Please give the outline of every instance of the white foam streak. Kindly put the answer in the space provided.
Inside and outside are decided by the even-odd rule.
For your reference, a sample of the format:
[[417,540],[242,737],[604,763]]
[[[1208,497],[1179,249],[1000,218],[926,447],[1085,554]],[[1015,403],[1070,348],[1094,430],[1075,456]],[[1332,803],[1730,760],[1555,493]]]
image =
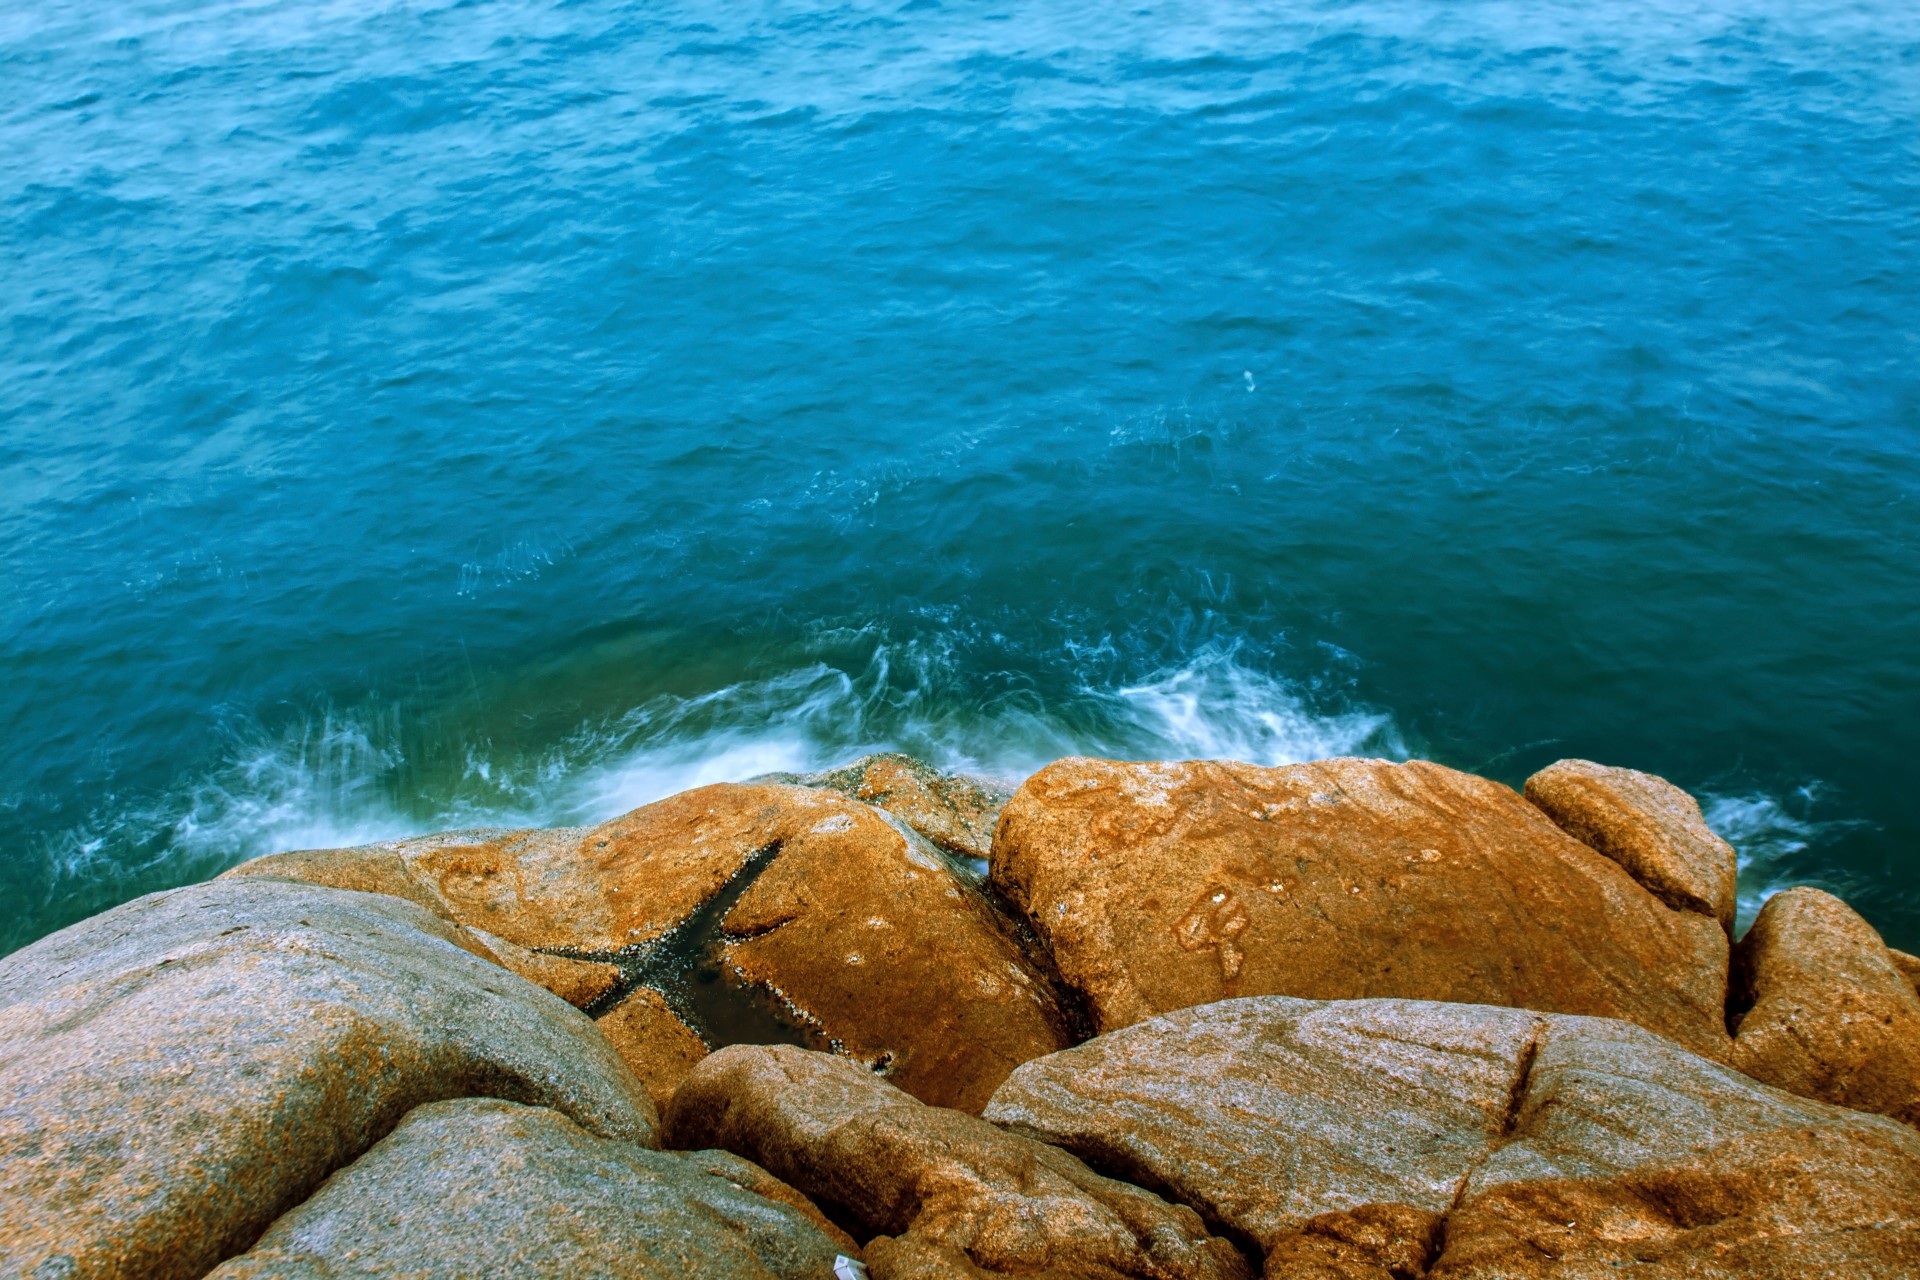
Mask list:
[[1700,796],[1702,810],[1709,827],[1735,847],[1738,858],[1738,888],[1735,935],[1743,935],[1766,900],[1780,891],[1798,885],[1812,885],[1849,897],[1860,887],[1842,883],[1830,875],[1815,877],[1803,871],[1810,850],[1859,823],[1845,819],[1816,820],[1796,814],[1794,808],[1809,809],[1818,800],[1818,788],[1807,785],[1782,798],[1757,792]]

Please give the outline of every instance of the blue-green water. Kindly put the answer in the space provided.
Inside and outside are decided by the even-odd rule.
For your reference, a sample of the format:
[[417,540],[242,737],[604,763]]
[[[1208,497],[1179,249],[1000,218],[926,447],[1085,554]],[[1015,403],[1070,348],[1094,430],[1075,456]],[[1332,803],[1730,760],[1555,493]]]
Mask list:
[[1066,752],[1284,760],[1344,752],[1426,755],[1513,781],[1562,754],[1652,769],[1696,790],[1747,858],[1747,899],[1794,880],[1839,887],[1899,946],[1920,937],[1920,9],[1896,2],[1097,4],[39,0],[0,15],[0,951],[117,901],[267,851],[468,823],[597,819],[695,782],[835,762],[876,746],[1011,774]]

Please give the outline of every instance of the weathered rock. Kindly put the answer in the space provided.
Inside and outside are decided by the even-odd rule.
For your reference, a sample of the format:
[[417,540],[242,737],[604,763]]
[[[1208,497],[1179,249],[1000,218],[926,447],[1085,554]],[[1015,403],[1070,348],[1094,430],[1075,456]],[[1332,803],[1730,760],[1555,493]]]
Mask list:
[[1567,833],[1621,865],[1638,882],[1672,908],[1712,916],[1730,933],[1736,905],[1737,852],[1708,827],[1697,802],[1686,792],[1657,776],[1576,759],[1562,760],[1534,774],[1525,784],[1525,797]]
[[859,1260],[861,1254],[856,1241],[823,1213],[811,1200],[761,1167],[730,1152],[715,1148],[676,1153],[681,1160],[704,1173],[731,1183],[743,1191],[784,1204],[800,1212],[837,1246],[845,1256]]
[[1737,1017],[1731,1063],[1755,1078],[1799,1094],[1920,1124],[1920,998],[1872,927],[1835,896],[1803,886],[1770,897],[1735,951],[1731,1007]]
[[1284,994],[1327,999],[1390,996],[1491,1004],[1625,1018],[1712,1056],[1728,1051],[1722,1010],[1729,940],[1715,920],[1665,907],[1614,862],[1568,836],[1508,787],[1432,764],[1346,759],[1272,769],[1229,762],[1135,764],[1069,758],[1027,780],[1003,813],[994,848],[992,882],[1025,913],[1050,948],[1063,978],[1086,997],[1100,1030],[1118,1028],[1165,1011],[1239,995]]
[[1710,1277],[1905,1276],[1920,1258],[1920,1136],[1889,1120],[1789,1096],[1623,1022],[1481,1006],[1394,1000],[1323,1002],[1263,996],[1177,1011],[1022,1066],[988,1104],[987,1118],[1060,1144],[1105,1172],[1157,1188],[1268,1251],[1268,1275],[1488,1277],[1628,1275]]
[[698,1033],[681,1019],[659,990],[640,986],[596,1021],[601,1031],[645,1085],[657,1108],[663,1108],[688,1072],[710,1051]]
[[1916,988],[1916,992],[1920,994],[1920,957],[1888,947],[1889,956],[1897,970]]
[[[460,833],[347,850],[309,852],[258,859],[227,874],[305,879],[394,893],[520,947],[621,963],[629,980],[675,992],[699,959],[738,988],[764,992],[813,1043],[878,1066],[900,1086],[931,1103],[978,1108],[1014,1065],[1072,1042],[1069,1020],[1052,985],[976,885],[911,829],[873,807],[828,791],[789,786],[717,785],[682,793],[590,830]],[[710,1021],[696,1028],[710,1045],[767,1034],[764,1030],[737,1031]],[[653,1057],[639,1057],[634,1068],[658,1084]],[[675,1008],[700,1013],[691,998],[674,1000]]]
[[532,951],[482,930],[474,929],[468,931],[482,942],[498,963],[531,982],[552,992],[576,1007],[586,1009],[611,991],[622,980],[621,968],[611,963],[590,961]]
[[211,1280],[339,1280],[380,1277],[437,1280],[490,1276],[521,1280],[650,1279],[666,1275],[731,1280],[834,1280],[834,1262],[844,1249],[797,1208],[742,1189],[677,1156],[591,1135],[555,1111],[494,1100],[465,1099],[423,1105],[356,1162],[333,1175],[312,1197],[279,1219],[249,1251],[213,1271]]
[[844,767],[812,774],[770,774],[754,781],[765,783],[781,783],[836,791],[892,813],[937,846],[964,859],[987,860],[998,814],[1012,794],[1011,789],[986,778],[941,772],[900,752],[868,755]]
[[710,1056],[688,1077],[667,1111],[666,1134],[673,1146],[721,1146],[755,1161],[861,1231],[875,1235],[866,1249],[876,1280],[923,1275],[1040,1275],[1059,1278],[1161,1277],[1184,1280],[1248,1276],[1247,1262],[1228,1242],[1208,1235],[1195,1213],[1131,1186],[1098,1176],[1063,1151],[1002,1130],[961,1112],[925,1106],[850,1061],[794,1048],[734,1046]]
[[416,1105],[462,1095],[491,1095],[554,1108],[596,1134],[646,1144],[653,1142],[654,1109],[640,1085],[588,1020],[553,996],[469,952],[479,944],[414,905],[383,896],[267,881],[220,881],[141,898],[42,940],[0,961],[0,1255],[3,1274],[163,1278],[200,1276],[313,1191],[335,1169],[359,1156]]

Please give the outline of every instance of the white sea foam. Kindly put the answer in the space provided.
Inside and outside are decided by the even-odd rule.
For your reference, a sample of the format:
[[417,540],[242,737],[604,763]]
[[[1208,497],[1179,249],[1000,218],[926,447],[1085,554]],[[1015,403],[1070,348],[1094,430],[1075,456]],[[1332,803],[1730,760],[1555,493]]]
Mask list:
[[[1136,758],[1232,758],[1269,765],[1357,752],[1403,757],[1407,753],[1387,713],[1361,709],[1320,709],[1310,690],[1257,667],[1237,645],[1202,645],[1187,658],[1126,681],[1088,675],[1046,700],[1019,684],[983,696],[963,686],[951,640],[881,641],[856,670],[820,660],[691,696],[665,695],[582,724],[563,740],[529,750],[502,750],[483,737],[464,743],[431,742],[408,729],[396,704],[322,712],[277,733],[255,726],[229,731],[220,759],[163,795],[111,798],[44,848],[57,888],[97,900],[208,876],[245,858],[286,849],[345,846],[450,827],[590,824],[691,787],[767,774],[825,769],[877,750],[904,750],[939,766],[1016,779],[1065,754]],[[1066,646],[1067,670],[1111,671],[1125,665],[1110,641]]]
[[1705,820],[1716,833],[1733,845],[1738,856],[1738,892],[1735,935],[1744,933],[1765,901],[1779,891],[1798,885],[1812,885],[1846,896],[1856,895],[1862,886],[1846,883],[1830,871],[1814,872],[1818,847],[1860,823],[1849,819],[1814,819],[1807,816],[1819,802],[1819,787],[1810,784],[1780,795],[1751,792],[1732,794],[1704,794],[1700,797]]

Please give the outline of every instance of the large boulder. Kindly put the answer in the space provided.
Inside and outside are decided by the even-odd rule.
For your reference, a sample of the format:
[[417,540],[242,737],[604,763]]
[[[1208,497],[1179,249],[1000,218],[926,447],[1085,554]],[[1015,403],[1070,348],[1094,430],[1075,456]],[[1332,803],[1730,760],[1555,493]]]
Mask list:
[[1802,886],[1779,893],[1766,901],[1736,951],[1730,1004],[1736,1021],[1731,1062],[1752,1077],[1805,1096],[1920,1123],[1920,995],[1872,927],[1836,896]]
[[1229,1242],[1209,1235],[1192,1210],[1165,1202],[1144,1190],[1100,1177],[1064,1151],[996,1128],[970,1115],[925,1105],[845,1059],[785,1046],[735,1046],[710,1056],[691,1074],[666,1111],[666,1136],[672,1146],[719,1146],[749,1158],[868,1235],[867,1259],[877,1280],[911,1277],[1045,1276],[1058,1280],[1210,1280],[1249,1277],[1249,1264]]
[[1158,1188],[1266,1253],[1267,1275],[1525,1278],[1624,1275],[1785,1279],[1824,1274],[1900,1278],[1920,1268],[1920,1136],[1892,1121],[1787,1095],[1623,1022],[1492,1007],[1397,1000],[1324,1002],[1264,996],[1176,1011],[1022,1066],[998,1091],[984,1114],[1014,1131],[1058,1143],[1108,1174]]
[[[542,1280],[647,1280],[668,1275],[696,1280],[835,1280],[835,1263],[848,1249],[794,1204],[799,1196],[741,1160],[725,1179],[702,1168],[712,1160],[690,1159],[592,1135],[555,1111],[489,1099],[466,1099],[423,1105],[356,1162],[334,1174],[312,1197],[280,1218],[251,1249],[214,1270],[209,1280],[399,1280],[463,1280],[474,1276]],[[744,1180],[787,1193],[770,1199],[741,1186]]]
[[0,961],[0,1259],[0,1275],[194,1278],[249,1244],[276,1218],[371,1146],[417,1105],[462,1096],[493,1096],[553,1109],[602,1138],[653,1144],[655,1110],[637,1080],[584,1016],[555,997],[474,954],[472,939],[416,906],[385,896],[258,880],[221,881],[141,898],[62,931]]
[[[393,893],[521,949],[621,968],[622,980],[587,1006],[593,1016],[621,1018],[608,1028],[622,1047],[642,1047],[632,1064],[658,1094],[672,1090],[691,1035],[712,1047],[741,1040],[786,1039],[835,1050],[881,1070],[904,1089],[934,1104],[978,1108],[1014,1065],[1072,1042],[1071,1022],[1052,984],[972,878],[898,818],[830,791],[793,786],[723,784],[681,793],[589,830],[453,833],[350,850],[310,851],[256,859],[228,876],[288,878]],[[636,1006],[628,994],[643,987],[660,997]]]
[[1064,980],[1085,997],[1100,1031],[1122,1027],[1166,1011],[1234,996],[1280,994],[1326,999],[1390,996],[1503,1005],[1628,1019],[1712,1057],[1727,1052],[1723,1010],[1729,941],[1716,919],[1668,907],[1632,879],[1620,864],[1573,839],[1508,787],[1430,763],[1343,759],[1273,769],[1227,762],[1139,764],[1068,758],[1029,778],[1003,812],[994,847],[992,881],[1044,938]]
[[1675,910],[1694,911],[1714,918],[1731,934],[1736,904],[1737,853],[1708,827],[1697,802],[1685,791],[1654,775],[1568,758],[1541,770],[1527,780],[1524,796],[1571,836],[1620,864],[1638,882]]
[[988,858],[998,814],[1012,794],[1011,788],[982,777],[955,773],[943,773],[907,755],[892,752],[869,755],[840,768],[809,774],[781,773],[757,778],[756,782],[789,784],[836,791],[890,812],[944,851],[967,859],[983,862]]

